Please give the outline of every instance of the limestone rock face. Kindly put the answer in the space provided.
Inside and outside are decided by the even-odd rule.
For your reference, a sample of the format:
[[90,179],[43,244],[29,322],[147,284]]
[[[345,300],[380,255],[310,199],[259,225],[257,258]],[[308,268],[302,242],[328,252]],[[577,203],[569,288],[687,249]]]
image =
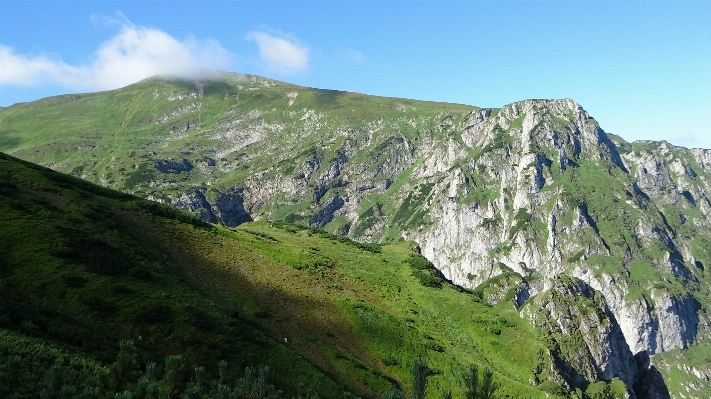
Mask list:
[[637,381],[641,371],[624,339],[623,333],[611,312],[600,295],[581,280],[565,278],[561,278],[551,283],[551,287],[522,308],[521,314],[530,320],[533,325],[549,333],[553,340],[549,349],[549,354],[552,358],[564,383],[570,386],[580,386],[590,381],[609,380],[618,377],[630,387]]
[[252,219],[245,209],[243,196],[241,190],[237,189],[226,193],[221,193],[216,197],[215,202],[216,215],[217,215],[222,224],[233,227],[246,222],[252,221]]
[[179,161],[173,160],[168,160],[164,159],[156,161],[154,165],[156,169],[163,173],[177,173],[190,171],[194,167],[187,159],[183,159]]
[[172,204],[175,207],[184,209],[196,214],[201,219],[210,223],[218,223],[219,221],[213,212],[211,205],[207,200],[202,192],[195,190],[191,193],[189,192],[183,194],[174,200]]

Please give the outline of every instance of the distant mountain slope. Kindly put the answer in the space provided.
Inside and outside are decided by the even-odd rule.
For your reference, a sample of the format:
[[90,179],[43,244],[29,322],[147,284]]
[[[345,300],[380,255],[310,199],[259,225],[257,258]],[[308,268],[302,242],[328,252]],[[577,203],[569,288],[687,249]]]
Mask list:
[[[526,100],[495,109],[388,98],[306,88],[253,76],[226,74],[222,80],[198,82],[170,81],[154,78],[111,92],[50,98],[0,110],[0,150],[108,186],[185,209],[207,221],[232,226],[258,219],[306,224],[359,240],[390,243],[414,240],[445,277],[462,286],[492,291],[513,289],[522,316],[555,336],[581,324],[550,325],[549,315],[566,319],[547,297],[556,292],[587,296],[606,316],[595,322],[619,325],[586,344],[589,350],[588,373],[578,370],[561,378],[576,381],[610,377],[635,355],[653,355],[709,341],[711,226],[711,151],[686,149],[656,142],[628,142],[606,132],[573,100]],[[608,341],[619,358],[629,358],[611,367],[603,354],[590,349]],[[559,339],[561,355],[581,348]]]

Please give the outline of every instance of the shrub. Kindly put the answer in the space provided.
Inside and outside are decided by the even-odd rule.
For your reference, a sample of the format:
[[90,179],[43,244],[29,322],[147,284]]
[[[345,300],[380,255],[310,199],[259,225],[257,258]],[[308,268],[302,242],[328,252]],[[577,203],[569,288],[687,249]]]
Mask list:
[[442,288],[443,282],[439,277],[434,276],[427,271],[419,270],[414,270],[412,274],[418,279],[423,286],[431,288],[440,289]]
[[441,289],[443,285],[443,281],[439,274],[439,272],[429,260],[422,256],[417,254],[413,254],[405,261],[413,268],[412,275],[418,279],[423,286],[437,289]]

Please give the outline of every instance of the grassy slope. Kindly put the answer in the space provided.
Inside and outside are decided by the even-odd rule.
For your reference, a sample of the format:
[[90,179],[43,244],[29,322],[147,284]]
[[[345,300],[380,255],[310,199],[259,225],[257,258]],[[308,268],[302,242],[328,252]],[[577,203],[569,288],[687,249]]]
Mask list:
[[[686,350],[674,350],[660,354],[655,356],[654,361],[657,367],[664,377],[670,392],[675,393],[691,392],[696,397],[711,397],[711,386],[707,381],[703,384],[703,375],[708,376],[711,372],[711,343],[707,340],[695,344],[691,346]],[[695,376],[694,373],[699,373],[700,377]]]
[[[184,262],[173,264],[143,238],[154,235],[157,242],[167,242],[182,231],[198,236],[215,234],[208,225],[184,223],[190,219],[167,208],[96,187],[50,171],[31,168],[3,157],[2,161],[2,251],[2,310],[0,320],[2,327],[70,349],[104,362],[114,357],[119,339],[134,339],[145,352],[155,355],[184,354],[192,364],[204,364],[216,368],[216,359],[225,359],[237,370],[249,365],[270,363],[278,376],[284,376],[296,369],[293,380],[277,377],[279,384],[293,392],[299,382],[307,384],[321,372],[290,348],[279,343],[239,309],[225,302],[218,302],[198,289],[197,281],[182,273],[189,265]],[[154,224],[156,229],[144,232],[133,231],[132,219]],[[324,392],[341,392],[338,384],[328,380]],[[4,343],[17,341],[5,338]]]
[[[221,143],[209,134],[224,131],[223,123],[231,123],[229,110],[239,114],[252,110],[259,110],[261,119],[268,124],[286,124],[285,130],[274,133],[270,141],[286,151],[298,146],[301,150],[323,144],[323,134],[330,128],[362,128],[381,118],[419,118],[433,116],[443,112],[466,113],[475,108],[470,106],[371,96],[355,93],[307,88],[245,75],[231,74],[222,80],[204,81],[204,94],[199,96],[193,82],[169,81],[153,78],[116,90],[98,93],[57,96],[0,109],[0,150],[43,165],[54,165],[63,172],[84,173],[92,180],[107,179],[113,187],[122,188],[124,183],[117,174],[109,175],[116,166],[129,167],[134,163],[144,161],[147,153],[155,152],[157,157],[182,157],[187,147],[204,155],[204,143],[214,147]],[[299,121],[307,109],[322,113],[320,121],[327,129],[314,128],[320,133],[307,137],[303,136],[307,131]],[[168,131],[189,122],[192,127],[185,132],[185,139],[175,139]],[[275,160],[271,157],[261,160],[249,159],[253,167],[270,166]],[[158,119],[184,107],[185,112],[160,123]],[[293,106],[288,104],[287,92],[299,92]],[[62,169],[70,165],[84,165],[82,170]],[[96,157],[109,152],[113,157]]]
[[[116,90],[100,93],[59,96],[0,109],[0,151],[112,188],[150,198],[168,200],[173,195],[199,187],[212,203],[217,192],[241,186],[247,178],[269,179],[277,175],[290,176],[316,156],[324,159],[321,168],[307,183],[311,192],[319,183],[317,178],[345,147],[372,143],[372,148],[364,148],[352,155],[352,164],[362,164],[368,174],[390,158],[395,141],[436,142],[433,138],[448,134],[440,125],[446,118],[459,120],[476,108],[470,106],[370,96],[356,93],[313,89],[251,76],[229,74],[218,80],[204,82],[204,93],[200,95],[194,83],[153,78]],[[268,214],[270,218],[306,223],[317,210],[311,203],[313,198],[275,198],[252,214]],[[196,168],[179,174],[157,172],[154,162],[165,159],[187,160]],[[367,199],[368,206],[374,202],[389,203],[399,194],[391,190],[387,195]],[[329,231],[339,231],[339,220],[326,227]],[[207,167],[207,158],[215,159],[216,167]],[[290,106],[288,93],[299,93]],[[337,194],[339,189],[333,188],[324,200]],[[256,137],[260,139],[255,143],[242,147]]]
[[48,345],[63,356],[77,356],[89,363],[110,361],[116,352],[118,339],[132,338],[149,357],[183,353],[191,364],[205,364],[214,371],[218,359],[225,359],[238,370],[247,365],[269,364],[274,371],[276,385],[289,392],[297,392],[299,383],[309,387],[318,383],[321,397],[337,397],[345,389],[367,397],[376,397],[394,383],[408,389],[410,365],[420,356],[441,373],[431,378],[431,386],[459,390],[458,374],[472,361],[495,369],[503,395],[539,397],[543,393],[527,385],[532,370],[538,367],[542,348],[535,331],[521,321],[513,310],[486,306],[471,295],[447,285],[440,289],[422,287],[405,261],[413,253],[407,243],[383,247],[381,253],[370,252],[326,234],[292,225],[271,226],[268,222],[251,223],[232,229],[206,225],[186,215],[148,201],[113,192],[3,155],[0,159],[0,277],[2,301],[0,307],[0,349],[24,350],[29,339],[34,348]]

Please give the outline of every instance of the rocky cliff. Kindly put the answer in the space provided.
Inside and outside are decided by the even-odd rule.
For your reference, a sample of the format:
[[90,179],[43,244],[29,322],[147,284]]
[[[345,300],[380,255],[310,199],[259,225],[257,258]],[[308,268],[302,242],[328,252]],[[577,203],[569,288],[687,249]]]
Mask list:
[[[532,324],[548,332],[560,350],[549,352],[560,366],[559,376],[571,386],[618,377],[629,387],[648,377],[656,355],[710,340],[711,244],[711,150],[679,148],[664,142],[629,142],[608,133],[574,100],[525,100],[494,109],[369,96],[305,88],[252,76],[225,75],[223,80],[194,83],[151,79],[105,95],[137,104],[127,116],[116,110],[116,126],[98,120],[88,133],[78,134],[71,117],[54,122],[54,142],[26,138],[32,125],[19,123],[31,117],[41,121],[43,112],[83,112],[82,124],[91,119],[92,95],[43,107],[14,106],[0,111],[0,120],[15,145],[1,150],[92,180],[182,208],[210,222],[232,226],[260,218],[306,224],[364,241],[412,240],[448,279],[465,288],[488,287],[499,276],[515,276],[515,297],[513,303]],[[585,331],[571,347],[570,333]],[[493,299],[504,295],[490,290]],[[651,354],[651,362],[638,361]]]

